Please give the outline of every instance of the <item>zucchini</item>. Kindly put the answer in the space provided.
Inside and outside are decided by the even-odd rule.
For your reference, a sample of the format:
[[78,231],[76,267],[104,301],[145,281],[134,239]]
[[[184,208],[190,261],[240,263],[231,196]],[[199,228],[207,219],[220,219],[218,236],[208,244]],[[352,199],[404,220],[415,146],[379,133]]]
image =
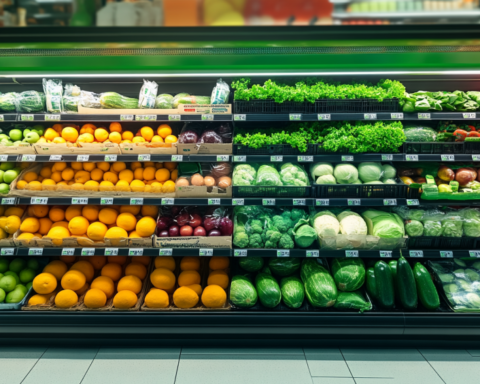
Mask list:
[[107,92],[101,94],[100,99],[100,104],[103,109],[138,109],[138,99],[134,98],[129,98],[121,95],[115,92]]
[[380,306],[385,309],[393,309],[394,307],[395,296],[394,295],[394,284],[392,274],[390,268],[386,263],[382,261],[378,261],[375,265],[374,272],[375,270],[375,274],[377,289],[377,300]]
[[388,264],[391,271],[394,284],[394,292],[395,298],[399,299],[398,298],[398,290],[397,271],[397,260],[393,260],[388,263]]
[[9,92],[11,93],[0,94],[0,111],[7,112],[16,112],[15,101],[17,94],[13,92]]
[[407,260],[403,256],[398,259],[397,266],[396,282],[399,300],[403,308],[410,310],[416,309],[418,302],[418,298],[415,280],[413,272]]
[[375,276],[374,267],[371,267],[367,269],[366,276],[366,289],[368,293],[373,299],[377,300],[377,293],[376,280]]
[[417,288],[418,296],[423,306],[427,309],[432,310],[436,310],[440,305],[440,301],[438,293],[431,277],[429,273],[425,267],[421,264],[417,262],[414,267],[414,275]]

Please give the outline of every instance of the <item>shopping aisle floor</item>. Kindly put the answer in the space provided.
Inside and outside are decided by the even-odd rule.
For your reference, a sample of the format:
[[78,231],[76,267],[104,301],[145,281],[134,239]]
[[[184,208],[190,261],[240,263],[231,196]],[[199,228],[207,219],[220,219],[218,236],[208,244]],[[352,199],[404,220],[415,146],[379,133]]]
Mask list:
[[54,347],[0,347],[0,384],[126,384],[139,383],[180,384],[370,384],[443,384],[479,384],[480,350],[410,349],[363,349],[263,348],[131,348],[69,349]]

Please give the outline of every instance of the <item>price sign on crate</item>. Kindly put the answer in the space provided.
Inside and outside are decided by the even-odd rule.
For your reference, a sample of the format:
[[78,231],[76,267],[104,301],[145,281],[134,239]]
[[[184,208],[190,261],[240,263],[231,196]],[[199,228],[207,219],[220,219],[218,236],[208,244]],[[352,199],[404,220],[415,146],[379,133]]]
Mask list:
[[451,251],[440,251],[440,257],[445,258],[453,258],[453,252]]
[[298,162],[313,162],[313,156],[298,156],[297,158]]
[[34,162],[36,159],[36,155],[22,155],[21,161],[24,162]]
[[87,205],[88,203],[88,198],[72,198],[72,205]]
[[404,118],[404,114],[402,113],[391,113],[391,119],[402,119]]
[[44,205],[48,204],[48,198],[46,197],[32,197],[31,200],[31,204],[34,205]]
[[89,160],[89,155],[78,155],[77,158],[77,162],[88,162]]
[[2,248],[0,251],[0,255],[3,256],[9,256],[14,255],[14,248]]
[[0,122],[3,122],[4,120],[4,115],[0,115]]
[[171,161],[174,162],[182,162],[183,160],[183,155],[172,155],[171,157]]
[[444,161],[455,161],[455,155],[451,154],[447,154],[449,155],[441,155],[441,160]]
[[318,120],[321,121],[327,121],[331,120],[331,114],[318,114],[317,117],[318,115]]
[[283,156],[271,156],[270,159],[271,162],[282,162],[283,160]]
[[206,249],[202,248],[200,249],[199,250],[199,256],[205,256],[205,257],[209,256],[213,256],[213,249]]
[[128,255],[131,256],[143,256],[143,253],[144,249],[142,248],[130,248],[129,251]]
[[419,200],[417,199],[407,199],[407,206],[414,206],[419,205]]
[[262,205],[267,206],[275,206],[276,202],[276,200],[274,199],[262,199]]
[[101,205],[113,205],[113,198],[101,198],[100,201]]
[[413,258],[422,258],[423,256],[423,251],[419,250],[410,250],[409,252],[409,256]]
[[235,161],[233,162],[246,162],[246,158],[247,160],[246,156],[234,156],[233,160]]
[[157,116],[155,115],[136,115],[135,118],[136,121],[153,121],[157,120]]
[[0,161],[3,162],[7,161],[8,159],[8,155],[0,155]]
[[476,117],[476,113],[463,113],[463,118],[466,119],[475,119]]
[[117,155],[105,155],[105,162],[116,162],[117,160]]
[[302,119],[302,115],[300,114],[289,114],[289,120],[292,121],[301,121]]
[[62,155],[50,155],[49,160],[50,161],[61,161],[62,159]]
[[214,119],[214,115],[212,114],[203,114],[201,118],[202,121],[213,121]]
[[472,160],[475,161],[480,161],[480,155],[472,155]]
[[348,155],[346,156],[342,156],[342,161],[353,162],[354,160],[354,156],[350,156]]
[[161,205],[174,205],[174,198],[162,198],[161,201]]
[[142,198],[131,198],[130,201],[130,205],[143,205],[144,203],[144,199]]
[[217,155],[217,162],[225,162],[229,161],[229,155]]
[[181,115],[168,115],[168,120],[171,121],[180,121],[181,119]]
[[406,161],[418,161],[418,155],[413,155],[409,154],[411,155],[405,155]]
[[21,121],[34,121],[34,115],[30,114],[22,114],[21,117]]
[[60,121],[61,119],[61,115],[57,114],[47,114],[49,115],[45,115],[45,121]]
[[357,250],[346,250],[345,252],[345,256],[348,257],[359,257],[359,251]]
[[480,258],[480,251],[476,250],[472,250],[474,251],[469,251],[469,256],[472,257],[476,258]]
[[220,198],[211,198],[213,199],[208,199],[207,203],[209,204],[207,205],[220,205]]
[[138,161],[150,161],[151,159],[151,155],[149,154],[141,154],[139,155],[138,156]]
[[81,253],[82,256],[93,256],[95,253],[95,249],[93,248],[82,248]]
[[316,199],[315,205],[318,206],[329,206],[329,201],[330,203],[329,199]]
[[234,117],[234,121],[246,121],[247,119],[246,114],[235,114]]
[[73,256],[75,251],[75,249],[73,248],[63,248],[62,251],[61,255],[64,256]]
[[359,199],[348,199],[347,204],[349,206],[360,206],[361,204],[361,200]]
[[373,113],[369,114],[364,114],[364,119],[367,120],[376,120],[377,118],[377,114]]
[[119,252],[119,249],[117,248],[105,248],[104,255],[107,256],[117,256]]
[[395,199],[384,199],[384,206],[396,206],[397,204],[397,200]]
[[29,248],[28,253],[29,256],[39,256],[43,255],[43,248]]
[[383,258],[391,258],[392,256],[392,251],[379,251],[380,257]]
[[14,205],[16,201],[16,198],[2,198],[1,201],[1,205]]
[[290,257],[290,250],[277,250],[277,257]]
[[243,206],[245,202],[244,199],[232,199],[232,205],[235,206]]
[[305,206],[306,204],[306,199],[293,199],[293,206]]
[[134,115],[120,115],[120,121],[133,121],[134,119]]
[[172,256],[173,254],[173,249],[171,248],[163,248],[159,250],[159,256]]
[[321,256],[319,254],[319,250],[307,250],[306,252],[306,256],[307,258],[312,257],[317,257]]
[[391,154],[387,154],[385,155],[381,155],[382,162],[383,161],[392,161],[393,159],[393,155]]
[[247,257],[248,255],[248,250],[239,250],[235,249],[234,252],[234,257]]
[[424,119],[428,120],[431,119],[431,114],[429,113],[418,113],[418,119]]

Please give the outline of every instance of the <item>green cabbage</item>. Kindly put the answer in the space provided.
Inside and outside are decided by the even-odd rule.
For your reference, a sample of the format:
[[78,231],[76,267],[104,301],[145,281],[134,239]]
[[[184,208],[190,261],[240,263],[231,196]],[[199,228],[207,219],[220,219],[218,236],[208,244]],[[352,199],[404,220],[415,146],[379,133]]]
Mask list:
[[442,222],[443,237],[462,237],[463,235],[463,222],[462,222],[460,217],[456,216],[452,216],[450,217],[446,217]]
[[383,171],[380,163],[372,162],[365,162],[359,164],[358,169],[358,174],[361,181],[365,183],[371,183],[369,182],[379,181],[382,176]]
[[415,237],[422,236],[423,234],[424,229],[423,225],[420,221],[414,220],[409,220],[405,225],[405,229],[407,233],[410,237]]
[[381,181],[385,184],[396,184],[396,181],[393,179],[382,179]]
[[365,220],[367,224],[368,230],[369,235],[377,236],[381,238],[400,238],[405,235],[405,231],[403,222],[397,214],[380,211],[371,209],[373,210],[368,210],[362,213],[362,216]]
[[325,175],[318,177],[316,181],[316,184],[336,184],[336,180],[334,176],[332,175]]
[[283,186],[281,178],[278,172],[274,166],[263,164],[265,165],[261,165],[257,172],[257,176],[255,181],[255,185],[264,186]]
[[342,211],[337,217],[339,221],[341,234],[346,235],[367,235],[368,230],[365,221],[358,213],[350,211]]
[[424,220],[424,236],[441,236],[443,232],[442,223],[439,221],[430,220],[426,220],[425,222]]
[[464,219],[463,228],[465,236],[476,237],[480,237],[480,211],[475,208],[464,208],[461,212]]
[[329,163],[321,162],[319,163],[311,164],[310,169],[310,173],[312,177],[312,179],[315,179],[321,176],[332,175],[333,175],[333,166]]
[[339,233],[340,229],[340,224],[335,215],[331,211],[325,210],[327,211],[322,211],[315,214],[311,220],[311,223],[313,220],[313,225],[319,237],[330,237],[335,236]]
[[388,164],[384,164],[383,166],[382,164],[382,169],[383,173],[382,177],[386,179],[392,179],[396,177],[396,169],[392,166]]
[[298,223],[295,225],[293,233],[296,244],[301,248],[308,248],[315,241],[317,237],[317,233],[314,228],[309,225],[309,221],[305,219],[300,219]]
[[332,274],[337,287],[341,291],[347,291],[349,292],[354,291],[362,287],[365,281],[365,266],[363,260],[359,259],[343,258],[335,258],[332,263]]
[[358,172],[357,168],[350,164],[337,164],[334,170],[334,175],[338,184],[352,184],[358,180]]

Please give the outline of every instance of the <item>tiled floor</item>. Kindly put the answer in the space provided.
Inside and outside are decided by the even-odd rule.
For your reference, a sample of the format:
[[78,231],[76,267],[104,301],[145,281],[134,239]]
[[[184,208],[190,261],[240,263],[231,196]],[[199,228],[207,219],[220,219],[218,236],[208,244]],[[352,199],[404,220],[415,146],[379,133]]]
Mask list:
[[273,348],[120,348],[79,349],[28,347],[0,347],[0,384],[126,384],[139,383],[186,384],[351,384],[478,384],[480,380],[480,350],[408,349],[357,349]]

